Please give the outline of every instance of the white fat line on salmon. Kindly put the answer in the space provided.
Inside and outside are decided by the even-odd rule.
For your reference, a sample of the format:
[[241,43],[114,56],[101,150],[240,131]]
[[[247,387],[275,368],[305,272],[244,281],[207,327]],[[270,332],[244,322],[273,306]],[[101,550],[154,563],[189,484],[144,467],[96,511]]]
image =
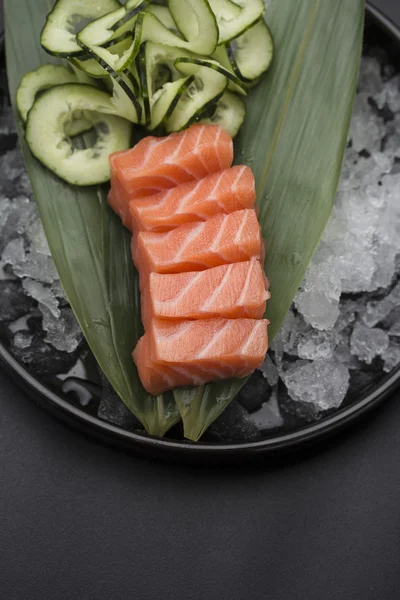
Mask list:
[[200,271],[187,286],[178,292],[176,296],[171,299],[163,301],[155,301],[154,305],[159,308],[166,305],[171,305],[180,302],[184,297],[190,290],[199,280],[203,275],[205,271]]
[[226,329],[230,328],[230,322],[226,321],[219,331],[215,334],[213,336],[211,339],[201,351],[196,355],[195,359],[200,359],[204,357],[209,350],[221,337],[224,333]]
[[188,233],[184,244],[180,248],[173,262],[178,262],[182,256],[183,252],[188,248],[189,244],[197,238],[202,232],[205,226],[205,222],[200,222],[194,226],[192,230]]
[[199,309],[200,311],[205,312],[211,306],[215,299],[221,292],[224,287],[228,281],[231,275],[233,268],[233,264],[230,264],[226,272],[221,281],[214,290],[208,299],[203,304]]

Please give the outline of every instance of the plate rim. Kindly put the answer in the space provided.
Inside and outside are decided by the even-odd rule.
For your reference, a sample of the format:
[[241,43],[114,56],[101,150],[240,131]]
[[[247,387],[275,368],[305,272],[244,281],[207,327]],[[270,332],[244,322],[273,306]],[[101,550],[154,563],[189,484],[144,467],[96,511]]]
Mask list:
[[[284,454],[307,447],[318,442],[324,441],[358,421],[389,399],[400,385],[400,366],[387,375],[363,398],[351,405],[338,410],[333,414],[319,421],[305,425],[297,430],[281,434],[272,435],[266,439],[246,442],[230,442],[223,443],[182,441],[153,437],[146,434],[124,430],[108,422],[89,414],[65,400],[37,379],[0,343],[0,363],[16,383],[40,406],[71,427],[99,440],[132,452],[138,452],[157,459],[191,463],[207,463],[211,460],[219,462],[240,462],[244,460]],[[388,17],[368,2],[366,10],[383,29],[400,43],[400,28]]]

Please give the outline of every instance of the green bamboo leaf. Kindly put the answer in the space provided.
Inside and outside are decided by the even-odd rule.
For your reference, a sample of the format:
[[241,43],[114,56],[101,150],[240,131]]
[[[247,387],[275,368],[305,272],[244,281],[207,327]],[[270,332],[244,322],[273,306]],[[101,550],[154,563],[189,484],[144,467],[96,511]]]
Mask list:
[[[267,244],[266,272],[271,282],[272,297],[268,304],[267,315],[271,322],[269,336],[271,341],[278,331],[300,285],[330,216],[339,178],[356,87],[361,54],[364,18],[364,0],[271,0],[267,14],[267,22],[274,36],[276,53],[271,69],[249,96],[247,104],[247,117],[236,142],[236,162],[248,164],[255,174],[262,232]],[[245,380],[211,384],[195,390],[176,390],[174,394],[183,419],[185,436],[197,440],[238,392]]]
[[[273,300],[269,303],[268,316],[271,321],[271,338],[276,334],[295,294],[329,217],[338,180],[356,83],[361,45],[364,8],[363,0],[339,0],[335,3],[325,0],[272,0],[267,19],[275,37],[276,55],[271,72],[250,95],[247,119],[236,144],[237,162],[249,164],[255,172],[260,206],[260,219],[268,247],[266,270],[272,282]],[[141,331],[136,274],[130,261],[129,238],[107,208],[103,190],[77,190],[60,182],[38,164],[24,147],[28,168],[52,252],[68,297],[99,363],[126,404],[143,422],[148,431],[161,435],[177,420],[176,408],[169,395],[156,400],[144,394],[130,359],[130,352]],[[40,49],[38,35],[49,7],[46,0],[6,0],[8,70],[12,94],[22,74],[43,62],[50,62]],[[192,389],[176,390],[174,395],[183,418],[186,438],[197,440],[238,392],[246,380],[229,380]],[[27,17],[28,27],[23,32],[19,16],[23,10]]]
[[[142,387],[131,358],[131,353],[142,332],[137,274],[133,266],[130,253],[130,236],[121,226],[120,221],[113,215],[106,202],[107,188],[103,186],[84,189],[65,184],[33,158],[24,139],[21,123],[19,122],[19,132],[26,165],[51,252],[66,294],[87,340],[100,366],[118,394],[150,434],[161,436],[180,419],[172,394],[168,394],[155,398],[147,394]],[[51,62],[40,48],[39,38],[49,7],[46,0],[7,0],[5,7],[7,66],[11,96],[14,102],[16,88],[23,74],[41,64]],[[20,14],[25,16],[21,22]]]

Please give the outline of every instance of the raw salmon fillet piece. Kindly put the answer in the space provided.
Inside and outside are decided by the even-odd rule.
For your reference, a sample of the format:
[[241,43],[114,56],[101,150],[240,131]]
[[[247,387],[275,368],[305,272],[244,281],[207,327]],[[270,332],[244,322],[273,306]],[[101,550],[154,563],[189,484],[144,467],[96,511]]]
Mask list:
[[147,290],[143,295],[142,310],[142,319],[146,330],[150,325],[150,321],[153,317],[165,319],[181,320],[202,319],[221,317],[233,319],[240,318],[262,319],[266,309],[266,301],[270,296],[266,289],[266,283],[264,273],[259,261],[255,260],[214,267],[205,271],[174,274],[161,274],[151,273]]
[[126,193],[117,176],[113,175],[111,178],[111,188],[108,194],[108,202],[111,207],[121,219],[126,228],[131,229],[132,220],[129,208],[130,202],[140,195],[140,199],[144,201],[144,198],[157,193],[160,190],[151,188],[144,190],[140,190],[140,192],[134,192],[130,194]]
[[133,236],[132,243],[132,256],[137,267],[145,276],[151,272],[162,273],[175,273],[191,271],[200,271],[213,267],[228,263],[247,261],[253,258],[260,259],[263,251],[263,247],[260,228],[255,211],[250,209],[236,211],[228,215],[219,214],[203,222],[186,224],[166,233],[140,232],[137,237]]
[[235,211],[253,207],[256,199],[254,176],[250,168],[245,166],[237,166],[211,174],[201,180],[189,182],[159,193],[149,197],[135,199],[129,203],[133,231],[153,231],[157,232],[168,231],[188,222],[203,221],[217,214],[222,213],[228,214]]
[[155,395],[182,385],[198,385],[219,379],[247,376],[262,364],[268,347],[267,320],[215,318],[215,319],[177,322],[153,319],[150,328],[139,341],[133,355],[143,385],[150,394]]
[[201,179],[211,173],[229,168],[233,161],[233,143],[231,138],[225,130],[219,126],[198,124],[190,127],[189,129],[160,138],[150,136],[143,139],[130,150],[113,153],[109,158],[112,175],[118,175],[119,180],[126,192],[131,193],[146,189],[167,189],[189,181]]

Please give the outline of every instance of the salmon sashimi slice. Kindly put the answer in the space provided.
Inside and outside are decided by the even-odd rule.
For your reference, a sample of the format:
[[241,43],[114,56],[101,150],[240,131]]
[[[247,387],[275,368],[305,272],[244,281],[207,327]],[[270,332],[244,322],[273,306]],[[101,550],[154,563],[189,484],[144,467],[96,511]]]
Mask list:
[[[111,188],[108,194],[108,203],[111,207],[121,219],[125,227],[131,229],[132,220],[129,208],[130,202],[137,197],[137,193],[127,194],[121,184],[117,176],[111,176]],[[150,188],[145,190],[140,190],[140,199],[143,200],[144,198],[158,193],[159,189]]]
[[267,320],[215,318],[217,319],[172,322],[158,319],[152,319],[150,328],[140,340],[133,354],[143,386],[150,394],[155,395],[182,385],[198,385],[220,379],[235,377],[246,377],[262,364],[268,348]]
[[186,224],[166,233],[140,232],[137,237],[133,236],[132,243],[132,255],[137,268],[142,271],[145,276],[152,272],[161,273],[177,273],[191,271],[200,271],[224,264],[247,261],[253,258],[261,259],[263,248],[260,228],[255,211],[250,209],[240,211],[236,211],[228,215],[219,214],[203,222]]
[[236,166],[229,169],[210,174],[202,180],[189,182],[154,195],[151,197],[139,198],[130,202],[130,212],[132,219],[132,230],[139,231],[152,231],[159,232],[168,231],[188,222],[203,221],[219,213],[227,214],[239,210],[253,207],[256,199],[254,175],[249,167],[243,166]]
[[149,283],[143,295],[142,310],[142,317],[146,330],[149,326],[152,317],[165,319],[182,320],[203,319],[221,317],[232,319],[241,318],[262,319],[266,309],[266,301],[270,296],[266,289],[266,283],[264,273],[259,261],[253,259],[252,261],[237,263],[215,267],[205,271],[174,274],[162,274],[150,273]]
[[222,127],[211,125],[202,125],[198,124],[178,133],[171,134],[163,138],[150,136],[143,139],[130,150],[113,153],[109,158],[112,175],[117,174],[122,185],[126,192],[131,193],[150,188],[167,189],[189,181],[199,180],[211,173],[229,168],[233,161],[233,144],[232,139]]

